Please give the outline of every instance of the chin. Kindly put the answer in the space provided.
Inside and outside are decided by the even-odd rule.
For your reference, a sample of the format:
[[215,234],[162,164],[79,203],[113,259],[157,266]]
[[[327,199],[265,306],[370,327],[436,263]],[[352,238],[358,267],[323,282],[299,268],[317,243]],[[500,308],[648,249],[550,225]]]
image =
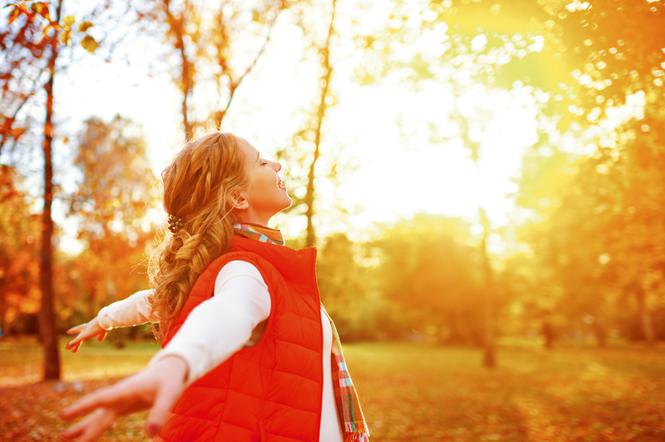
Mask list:
[[292,200],[290,196],[287,196],[287,201],[281,210],[283,210],[287,208],[291,207],[292,203]]

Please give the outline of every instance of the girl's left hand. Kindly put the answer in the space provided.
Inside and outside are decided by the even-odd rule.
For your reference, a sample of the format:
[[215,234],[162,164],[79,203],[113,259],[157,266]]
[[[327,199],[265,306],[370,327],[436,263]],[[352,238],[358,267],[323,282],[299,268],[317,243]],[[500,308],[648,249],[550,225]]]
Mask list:
[[91,339],[96,336],[100,342],[104,340],[108,332],[102,328],[98,323],[97,318],[94,318],[86,323],[80,324],[67,330],[66,333],[70,335],[77,334],[76,337],[66,344],[66,349],[76,353],[82,343],[87,340]]

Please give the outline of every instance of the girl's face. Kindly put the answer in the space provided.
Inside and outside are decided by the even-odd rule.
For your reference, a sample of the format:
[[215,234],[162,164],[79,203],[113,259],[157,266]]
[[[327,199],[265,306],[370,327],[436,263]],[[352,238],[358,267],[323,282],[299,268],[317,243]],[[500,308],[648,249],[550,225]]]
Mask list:
[[245,171],[249,179],[249,185],[246,192],[241,192],[236,201],[236,207],[240,220],[246,222],[252,222],[267,226],[270,217],[282,210],[289,207],[292,203],[291,197],[287,194],[287,190],[277,173],[281,168],[281,164],[265,159],[259,151],[243,138],[236,137],[240,148],[245,158]]

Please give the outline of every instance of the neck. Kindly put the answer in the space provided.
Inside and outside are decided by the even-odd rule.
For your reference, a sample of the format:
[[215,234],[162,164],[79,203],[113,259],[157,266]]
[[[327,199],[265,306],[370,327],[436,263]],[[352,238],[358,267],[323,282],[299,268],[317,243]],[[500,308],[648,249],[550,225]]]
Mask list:
[[243,214],[237,218],[236,222],[240,223],[257,224],[263,226],[268,227],[269,221],[271,216],[260,215],[254,214]]
[[240,225],[246,225],[258,227],[270,230],[280,230],[268,226],[264,224],[255,222],[246,221],[238,220],[240,221],[236,221],[233,225],[235,226]]

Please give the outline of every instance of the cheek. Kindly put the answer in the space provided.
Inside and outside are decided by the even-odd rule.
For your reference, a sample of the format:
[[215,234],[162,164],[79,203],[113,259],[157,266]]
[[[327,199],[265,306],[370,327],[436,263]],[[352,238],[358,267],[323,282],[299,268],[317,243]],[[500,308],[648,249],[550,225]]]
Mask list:
[[274,176],[275,175],[267,175],[265,176],[264,176],[261,182],[261,186],[262,190],[268,194],[271,194],[277,187],[276,180]]
[[254,198],[251,198],[254,202],[260,204],[274,200],[274,197],[278,190],[276,180],[274,176],[266,176],[256,177],[252,185],[250,194]]

